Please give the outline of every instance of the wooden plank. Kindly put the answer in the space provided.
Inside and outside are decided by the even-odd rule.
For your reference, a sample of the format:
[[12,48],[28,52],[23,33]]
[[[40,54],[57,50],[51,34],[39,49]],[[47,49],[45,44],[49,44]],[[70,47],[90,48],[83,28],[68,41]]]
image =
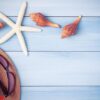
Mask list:
[[[100,0],[74,0],[76,1],[70,0],[58,0],[60,1],[56,0],[34,0],[36,1],[32,0],[28,0],[28,7],[27,14],[25,15],[29,15],[30,12],[41,12],[47,15],[48,16],[76,16],[80,15],[87,16],[100,16],[100,7],[99,3],[100,5]],[[17,16],[19,11],[20,6],[23,1],[26,1],[24,0],[18,0],[15,4],[15,1],[11,0],[10,0],[8,5],[8,2],[5,0],[1,0],[0,3],[0,11],[1,11],[9,16]]]
[[[100,27],[100,17],[93,17],[95,18],[87,17],[83,17],[83,18],[79,26],[79,29],[76,35],[65,39],[61,39],[61,29],[57,28],[51,28],[49,27],[43,28],[43,32],[35,33],[23,33],[23,36],[24,34],[28,46],[28,50],[31,51],[100,51]],[[18,40],[16,36],[15,36],[7,42],[1,45],[0,46],[2,48],[7,51],[21,51],[20,45]],[[62,27],[66,24],[71,23],[77,17],[49,17],[49,19],[53,21],[62,25]],[[25,25],[32,26],[36,26],[34,22],[33,22],[27,17],[26,17],[23,23]],[[6,26],[3,30],[0,30],[0,37],[1,37],[7,32],[11,29],[10,28]],[[11,17],[12,20],[16,22],[16,17]]]
[[44,87],[22,87],[22,96],[21,100],[33,100],[31,99],[38,100],[99,100],[100,98],[100,87],[58,87],[60,88],[56,87],[49,87],[51,88],[47,87],[46,88]]
[[30,52],[30,56],[26,57],[22,52],[7,52],[9,55],[13,60],[16,66],[20,76],[21,81],[21,85],[24,86],[44,86],[48,85],[53,86],[57,86],[62,85],[60,86],[67,85],[89,85],[91,86],[96,85],[100,85],[100,80],[99,76],[100,72],[100,52]]

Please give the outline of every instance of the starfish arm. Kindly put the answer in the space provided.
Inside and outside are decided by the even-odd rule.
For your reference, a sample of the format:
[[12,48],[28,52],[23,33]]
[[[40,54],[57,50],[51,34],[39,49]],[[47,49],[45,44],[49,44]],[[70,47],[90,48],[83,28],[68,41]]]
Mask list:
[[0,11],[0,19],[1,19],[6,22],[9,26],[14,27],[15,25],[13,22],[2,13]]
[[0,39],[0,44],[2,44],[3,43],[9,39],[15,34],[15,30],[12,30],[9,32],[1,38]]
[[21,29],[19,30],[23,31],[34,32],[41,32],[43,30],[38,28],[33,27],[21,26]]
[[24,2],[21,7],[19,12],[17,21],[17,25],[21,25],[25,12],[25,11],[27,4],[28,3]]
[[23,51],[26,56],[28,55],[28,53],[27,50],[28,52],[25,42],[24,37],[23,37],[21,32],[19,31],[15,32],[17,33],[17,36],[18,38]]

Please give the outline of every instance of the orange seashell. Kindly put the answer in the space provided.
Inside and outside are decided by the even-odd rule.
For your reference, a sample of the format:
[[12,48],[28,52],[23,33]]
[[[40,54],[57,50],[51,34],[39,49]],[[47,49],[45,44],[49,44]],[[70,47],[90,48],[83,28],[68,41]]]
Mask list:
[[4,27],[4,23],[0,22],[0,29]]
[[61,38],[65,38],[75,34],[79,23],[81,19],[81,16],[79,16],[74,22],[70,24],[65,26],[63,29],[61,34]]
[[47,19],[46,18],[43,14],[39,13],[32,13],[31,12],[30,17],[32,20],[32,21],[37,22],[35,23],[39,26],[46,27],[44,26],[49,26],[53,27],[58,28],[61,26],[52,22]]

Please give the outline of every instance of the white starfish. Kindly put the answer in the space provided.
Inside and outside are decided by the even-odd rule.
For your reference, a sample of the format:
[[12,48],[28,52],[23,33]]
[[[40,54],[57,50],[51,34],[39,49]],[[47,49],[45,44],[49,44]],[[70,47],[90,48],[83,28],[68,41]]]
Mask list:
[[28,55],[28,51],[26,46],[24,38],[21,32],[22,31],[36,32],[40,32],[42,30],[37,28],[32,27],[22,26],[21,25],[25,12],[27,4],[28,3],[24,2],[21,7],[18,15],[17,23],[16,24],[8,18],[3,14],[0,12],[0,18],[6,22],[11,28],[12,26],[12,30],[5,35],[1,38],[0,39],[0,44],[4,43],[5,42],[9,39],[14,35],[16,34],[18,38],[23,51],[25,54],[26,55]]

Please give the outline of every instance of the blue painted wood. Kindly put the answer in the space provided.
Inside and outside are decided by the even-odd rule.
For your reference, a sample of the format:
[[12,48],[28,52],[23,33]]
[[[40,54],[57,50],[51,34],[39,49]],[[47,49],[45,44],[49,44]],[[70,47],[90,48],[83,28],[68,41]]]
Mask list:
[[[100,16],[100,10],[99,12],[100,8],[100,0],[75,0],[76,1],[70,0],[58,0],[60,1],[56,0],[28,0],[28,7],[27,14],[28,16],[30,12],[41,12],[49,16],[76,16],[80,15],[89,16]],[[22,2],[26,0],[17,0],[16,4],[14,0],[10,0],[9,3],[9,5],[6,0],[1,0],[0,3],[0,11],[1,11],[8,15],[9,16],[16,16],[18,14],[19,8]]]
[[100,87],[56,87],[58,88],[54,87],[49,87],[51,88],[47,87],[46,88],[42,87],[22,87],[22,96],[21,100],[34,100],[32,99],[37,100],[100,100]]
[[[94,18],[88,17],[83,17],[83,18],[80,23],[79,26],[77,34],[71,37],[65,39],[61,39],[61,30],[63,29],[55,28],[51,28],[49,27],[43,28],[43,32],[35,33],[23,33],[23,34],[25,37],[27,44],[29,52],[30,51],[100,51],[100,27],[100,17],[92,17]],[[15,36],[7,42],[1,45],[0,46],[3,49],[7,51],[21,51],[20,45],[18,40],[17,37],[18,36]],[[74,21],[76,17],[49,17],[49,19],[53,21],[62,25],[62,28],[65,25],[70,23]],[[31,21],[30,18],[25,18],[23,24],[26,25],[31,26],[35,26],[37,27],[34,22]],[[3,30],[0,30],[0,37],[1,37],[12,28],[6,26]],[[15,21],[16,23],[16,18],[11,17],[11,19]]]
[[20,76],[21,80],[21,84],[22,86],[26,86],[49,85],[53,86],[54,85],[77,85],[100,85],[100,80],[99,76],[100,72],[100,52],[30,52],[30,54],[27,58],[22,52],[7,52],[9,55],[13,60],[16,66]]
[[[57,16],[55,17],[50,17],[48,18],[55,22],[59,23],[63,26],[68,23],[72,22],[75,18],[76,17],[56,17],[59,16],[80,16],[78,15],[89,16],[87,17],[83,17],[79,27],[78,34],[72,37],[62,40],[60,38],[61,29],[49,28],[42,28],[45,30],[41,33],[24,33],[26,41],[28,46],[28,50],[31,51],[29,56],[27,58],[21,51],[20,46],[15,36],[11,40],[6,43],[2,45],[0,45],[0,48],[3,48],[10,56],[13,60],[15,64],[19,74],[21,80],[22,92],[22,96],[21,100],[68,100],[99,100],[100,98],[100,87],[97,86],[100,85],[99,73],[100,75],[100,33],[100,29],[99,31],[100,23],[100,10],[99,12],[100,6],[100,0],[65,0],[28,0],[28,5],[27,14],[24,16],[29,16],[30,11],[31,12],[41,12],[45,14],[47,16]],[[18,0],[15,2],[14,0],[10,0],[8,5],[7,0],[1,0],[0,3],[0,10],[8,16],[17,16],[19,11],[19,10],[21,3],[25,0]],[[28,17],[25,19],[23,24],[26,25],[33,26],[31,25],[36,26]],[[0,38],[6,32],[10,30],[7,26],[5,30],[0,30]],[[57,51],[70,51],[68,52],[55,52]],[[15,21],[16,17],[10,17]],[[42,86],[51,86],[49,87],[40,87]],[[39,51],[47,51],[45,52],[37,52]],[[38,87],[30,87],[32,86],[40,86]],[[92,16],[97,16],[95,17],[90,17]],[[75,51],[76,52],[71,52],[71,51]],[[56,51],[54,52],[51,51]],[[63,86],[61,87],[58,86]]]

